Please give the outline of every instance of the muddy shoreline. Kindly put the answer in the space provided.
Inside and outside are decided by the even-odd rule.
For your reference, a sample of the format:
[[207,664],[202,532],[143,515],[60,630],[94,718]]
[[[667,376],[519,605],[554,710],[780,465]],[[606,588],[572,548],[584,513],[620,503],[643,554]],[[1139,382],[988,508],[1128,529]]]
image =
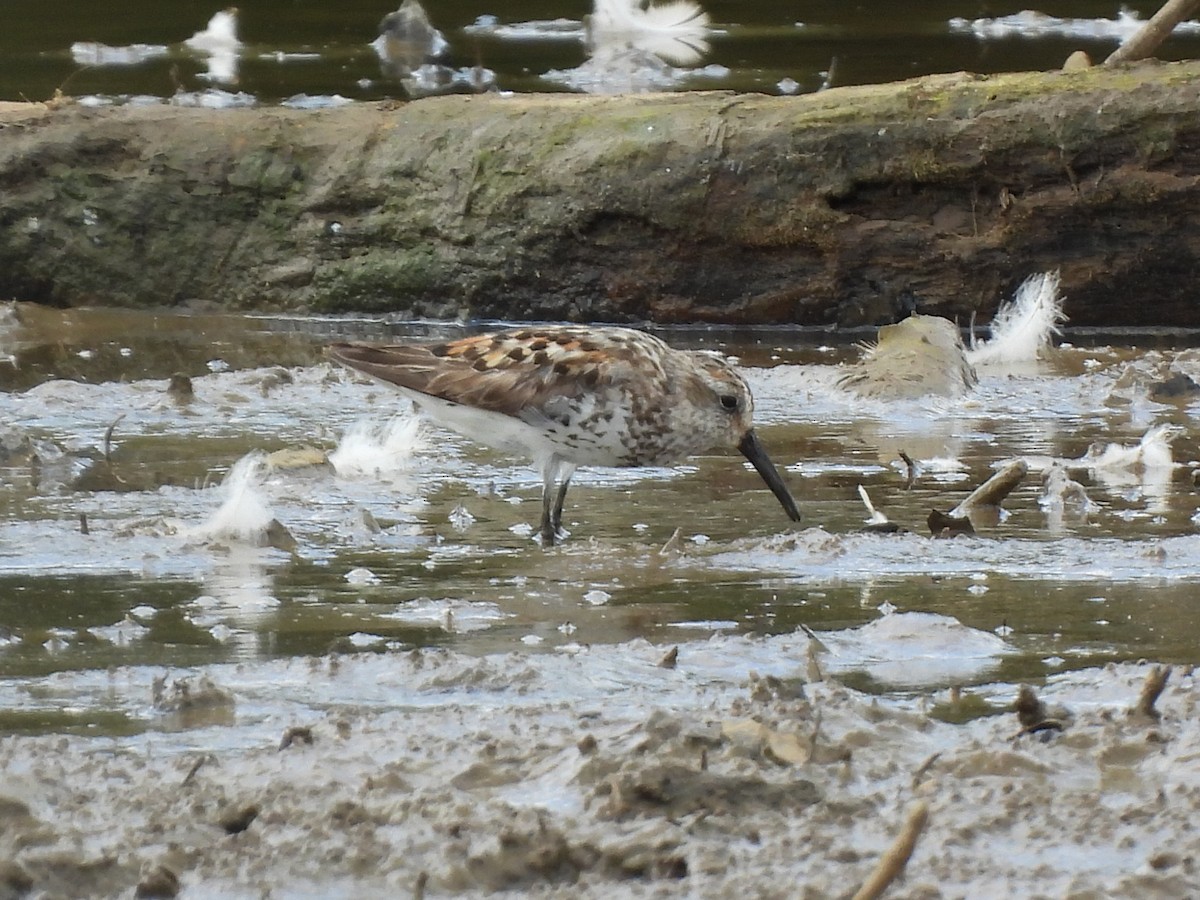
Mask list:
[[[663,648],[643,643],[475,658],[438,650],[316,658],[170,674],[165,702],[151,669],[118,669],[110,673],[110,693],[155,701],[160,730],[137,738],[3,737],[0,764],[10,776],[0,794],[0,896],[131,896],[248,896],[483,896],[498,890],[562,897],[718,896],[847,897],[867,879],[917,803],[930,811],[905,875],[886,895],[897,898],[972,896],[1186,896],[1200,885],[1192,820],[1200,793],[1191,765],[1197,742],[1195,678],[1178,670],[1158,703],[1159,718],[1131,713],[1149,666],[1118,666],[1063,675],[1040,689],[1053,724],[1031,731],[1007,710],[1011,687],[883,700],[826,679],[804,635],[721,639],[680,645],[672,667],[663,667]],[[291,712],[265,718],[254,711],[264,690]],[[191,702],[174,702],[181,682],[192,683]],[[768,668],[747,673],[741,654]],[[575,688],[576,699],[564,703],[562,686]]]
[[1144,64],[1126,68],[981,77],[962,73],[795,97],[698,93],[616,98],[552,95],[454,97],[314,110],[0,104],[0,296],[52,304],[385,313],[399,317],[545,319],[853,326],[893,321],[910,311],[984,319],[1030,273],[1060,269],[1072,325],[1200,326],[1192,296],[1200,243],[1200,114],[1195,102],[1200,63]]
[[[548,552],[529,540],[541,484],[522,460],[476,452],[447,433],[424,439],[388,394],[313,359],[306,342],[257,342],[248,324],[98,310],[58,313],[41,307],[12,310],[6,346],[36,383],[0,393],[0,418],[28,432],[7,437],[0,589],[0,897],[484,897],[499,891],[534,897],[848,897],[866,881],[915,809],[929,813],[904,876],[887,897],[1179,897],[1197,894],[1197,729],[1195,399],[1173,407],[1145,399],[1169,370],[1200,377],[1198,354],[1063,345],[1048,351],[1042,372],[986,369],[962,403],[882,400],[840,388],[848,369],[823,348],[745,347],[774,367],[747,367],[760,427],[798,487],[808,523],[792,530],[754,474],[719,456],[628,482],[582,470],[570,501],[572,538]],[[1007,498],[1009,517],[952,540],[863,531],[864,506],[847,500],[858,482],[897,525],[920,529],[930,508],[948,508],[1004,458],[1049,452],[1081,462],[1094,438],[1125,461],[1073,472],[1097,503],[1091,512],[1054,504],[1035,476]],[[1152,668],[1142,657],[1175,664],[1154,716],[1130,714]],[[1173,451],[1149,453],[1144,411],[1182,432]],[[1046,709],[1021,716],[1011,708],[1021,682],[1033,684]],[[265,514],[286,528],[292,544],[258,542]],[[899,446],[928,468],[918,477],[889,464]],[[183,396],[164,375],[174,364],[194,373]]]

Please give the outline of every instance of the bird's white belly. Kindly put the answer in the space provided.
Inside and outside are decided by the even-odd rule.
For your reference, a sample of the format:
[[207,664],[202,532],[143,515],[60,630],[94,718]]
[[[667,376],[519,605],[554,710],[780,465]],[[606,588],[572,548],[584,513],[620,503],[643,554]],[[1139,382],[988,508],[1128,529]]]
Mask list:
[[620,438],[619,430],[610,423],[598,423],[594,426],[584,427],[547,419],[543,425],[535,425],[514,417],[444,400],[402,388],[396,388],[411,400],[433,421],[479,443],[517,455],[529,457],[541,463],[552,455],[577,465],[588,466],[626,466],[622,459],[627,450]]

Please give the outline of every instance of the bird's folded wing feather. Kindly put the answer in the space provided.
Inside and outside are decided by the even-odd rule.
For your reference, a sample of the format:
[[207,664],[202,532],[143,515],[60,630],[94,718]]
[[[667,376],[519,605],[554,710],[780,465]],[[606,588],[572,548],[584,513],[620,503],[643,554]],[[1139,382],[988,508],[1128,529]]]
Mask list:
[[331,359],[383,381],[444,400],[519,418],[532,423],[554,413],[563,400],[589,392],[613,387],[633,374],[629,360],[583,341],[561,342],[539,339],[518,339],[511,334],[485,335],[434,345],[373,345],[341,342],[328,347]]

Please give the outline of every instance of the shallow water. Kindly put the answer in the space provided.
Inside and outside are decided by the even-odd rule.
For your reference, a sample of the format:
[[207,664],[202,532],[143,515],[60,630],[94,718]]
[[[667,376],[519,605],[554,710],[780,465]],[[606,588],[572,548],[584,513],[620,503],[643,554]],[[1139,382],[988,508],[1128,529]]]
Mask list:
[[[369,44],[376,37],[380,19],[399,3],[257,3],[241,9],[239,34],[244,46],[222,66],[182,45],[221,5],[143,3],[135,0],[101,6],[69,0],[50,7],[27,0],[7,0],[0,35],[0,100],[46,100],[60,90],[70,96],[140,102],[176,96],[178,102],[225,105],[251,102],[313,104],[404,96],[400,85],[385,74]],[[1099,62],[1136,26],[1132,16],[1149,17],[1161,4],[1157,2],[1099,3],[1074,0],[1053,5],[1054,19],[1024,12],[1020,3],[982,5],[958,0],[919,4],[811,2],[790,7],[763,0],[701,3],[711,20],[700,59],[669,68],[653,86],[677,89],[729,89],[784,93],[816,91],[824,86],[883,82],[933,73],[965,70],[984,73],[1059,67],[1073,50],[1083,49]],[[571,89],[629,90],[630,78],[614,68],[598,81],[584,79],[579,69],[587,57],[580,35],[591,3],[561,4],[533,0],[500,6],[463,0],[424,4],[450,46],[446,66],[455,72],[480,67],[494,74],[497,88],[522,92]],[[1160,51],[1163,59],[1195,57],[1200,51],[1200,27],[1182,28]],[[471,28],[486,16],[495,17],[498,28]],[[125,49],[103,55],[94,45]]]
[[[1152,403],[1147,388],[1173,368],[1200,374],[1189,336],[1145,336],[1122,347],[1075,335],[1034,370],[988,374],[966,399],[884,404],[852,398],[835,383],[859,351],[843,337],[825,333],[665,331],[673,344],[720,348],[741,357],[755,396],[758,431],[799,501],[805,521],[793,528],[753,471],[733,456],[706,456],[669,469],[579,471],[563,515],[571,536],[562,546],[543,551],[529,533],[540,512],[538,476],[525,461],[505,457],[433,427],[413,428],[402,400],[321,361],[320,348],[331,336],[455,333],[453,326],[48,310],[22,306],[0,334],[0,422],[7,423],[0,516],[0,703],[15,730],[139,730],[152,720],[143,698],[104,689],[111,667],[185,667],[441,645],[472,655],[541,652],[642,638],[664,647],[717,634],[790,634],[803,626],[827,637],[833,667],[858,686],[881,692],[1024,680],[1119,659],[1200,663],[1195,419],[1199,402]],[[1098,508],[1088,516],[1057,515],[1040,507],[1041,469],[1051,457],[1079,460],[1094,441],[1134,445],[1153,425],[1181,425],[1170,466],[1072,470]],[[972,536],[933,541],[923,523],[930,508],[949,510],[1002,463],[1020,456],[1032,470],[1006,503],[1004,519]],[[308,447],[332,454],[336,464],[264,469],[244,480],[240,502],[222,481],[247,454]],[[295,543],[257,547],[236,534],[255,516],[278,519]],[[858,486],[907,534],[866,534]],[[168,377],[190,374],[195,396],[183,403],[167,395]],[[900,450],[919,462],[921,472],[908,490]]]
[[[1036,369],[987,371],[965,399],[883,404],[854,398],[837,385],[865,335],[801,332],[664,331],[669,342],[737,353],[758,400],[758,430],[796,495],[806,520],[795,527],[739,456],[707,456],[670,469],[578,472],[564,516],[571,538],[546,551],[529,535],[540,511],[538,476],[527,466],[415,421],[391,392],[323,363],[319,348],[332,337],[456,334],[452,325],[52,310],[0,307],[0,802],[6,883],[48,895],[126,897],[162,882],[210,897],[490,896],[501,890],[550,897],[776,894],[782,882],[822,898],[864,882],[912,809],[928,809],[928,822],[895,896],[1195,896],[1197,703],[1195,400],[1155,404],[1147,391],[1171,369],[1200,376],[1193,335],[1143,334],[1120,341],[1075,333]],[[1096,506],[1085,518],[1042,509],[1040,471],[1054,456],[1078,462],[1094,440],[1130,446],[1167,424],[1179,427],[1170,461],[1152,441],[1139,466],[1113,466],[1113,448],[1072,470]],[[970,536],[934,541],[922,525],[930,507],[948,511],[999,465],[1019,455],[1031,468],[997,520]],[[1179,663],[1151,714],[1129,711],[1155,667],[1108,662],[1143,659]],[[1033,682],[1045,706],[1036,731],[1010,712],[1016,682]],[[866,534],[859,485],[907,534]],[[910,488],[900,449],[920,465]]]

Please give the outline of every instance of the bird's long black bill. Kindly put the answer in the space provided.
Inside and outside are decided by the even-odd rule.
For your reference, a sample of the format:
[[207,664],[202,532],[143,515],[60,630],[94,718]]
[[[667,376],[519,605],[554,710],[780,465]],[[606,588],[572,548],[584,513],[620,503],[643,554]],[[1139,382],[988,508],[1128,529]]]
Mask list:
[[801,521],[800,513],[786,485],[753,430],[748,430],[737,448],[750,462],[779,501],[792,521]]

